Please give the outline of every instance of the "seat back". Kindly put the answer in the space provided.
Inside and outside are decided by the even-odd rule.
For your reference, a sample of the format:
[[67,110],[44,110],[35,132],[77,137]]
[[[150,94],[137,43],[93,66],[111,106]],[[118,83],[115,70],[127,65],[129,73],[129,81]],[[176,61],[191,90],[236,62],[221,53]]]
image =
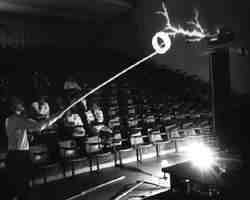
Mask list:
[[98,151],[102,150],[103,146],[101,143],[101,138],[98,136],[90,136],[92,137],[87,137],[85,143],[85,149],[86,153],[91,153],[100,152]]
[[178,128],[175,128],[171,130],[170,135],[171,138],[176,138],[181,137],[181,135],[179,131],[178,132]]
[[140,130],[139,132],[131,134],[130,139],[131,146],[135,146],[141,144],[145,143],[144,142],[142,136],[141,138],[142,135]]
[[149,141],[152,143],[159,141],[163,141],[163,140],[160,130],[154,130],[154,132],[153,130],[149,136]]
[[117,132],[118,133],[115,133],[113,137],[115,139],[113,140],[118,140],[118,141],[119,142],[114,141],[116,142],[113,142],[113,146],[118,146],[122,145],[122,141],[119,141],[119,140],[123,138],[122,137],[121,133]]
[[168,125],[165,126],[165,131],[168,132],[169,132],[176,127],[177,127],[177,124],[175,122],[174,124]]
[[207,135],[211,134],[212,130],[212,128],[208,125],[206,126],[201,127],[200,132],[201,135]]
[[64,140],[66,141],[61,141],[59,142],[60,156],[63,158],[68,158],[73,157],[77,155],[77,146],[75,141],[73,140]]
[[185,130],[185,136],[193,136],[197,135],[195,129],[193,128],[189,128]]
[[193,126],[193,122],[189,122],[185,123],[182,125],[183,129],[187,129],[192,127]]
[[48,161],[49,160],[49,156],[48,149],[46,145],[34,145],[36,146],[31,146],[30,149],[30,157],[33,164],[41,164]]

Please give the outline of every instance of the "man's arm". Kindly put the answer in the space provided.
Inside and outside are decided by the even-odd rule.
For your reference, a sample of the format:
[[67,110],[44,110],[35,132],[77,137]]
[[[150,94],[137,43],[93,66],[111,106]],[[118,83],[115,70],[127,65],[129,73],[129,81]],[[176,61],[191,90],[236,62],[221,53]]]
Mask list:
[[64,113],[57,113],[53,115],[48,119],[44,120],[40,122],[37,122],[31,119],[22,119],[22,125],[23,127],[21,128],[27,129],[31,131],[41,131],[49,127],[55,123],[58,119],[62,117]]

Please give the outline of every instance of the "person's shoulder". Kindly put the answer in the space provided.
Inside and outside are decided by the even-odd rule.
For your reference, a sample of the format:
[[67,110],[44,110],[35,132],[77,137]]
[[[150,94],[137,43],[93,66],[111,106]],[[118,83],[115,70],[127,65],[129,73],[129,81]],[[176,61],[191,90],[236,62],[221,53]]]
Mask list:
[[20,121],[22,121],[22,117],[18,115],[13,114],[9,116],[6,118],[6,123],[9,123],[7,124],[12,123],[16,123]]
[[9,115],[6,119],[10,120],[19,119],[21,117],[15,114],[10,114],[12,115]]

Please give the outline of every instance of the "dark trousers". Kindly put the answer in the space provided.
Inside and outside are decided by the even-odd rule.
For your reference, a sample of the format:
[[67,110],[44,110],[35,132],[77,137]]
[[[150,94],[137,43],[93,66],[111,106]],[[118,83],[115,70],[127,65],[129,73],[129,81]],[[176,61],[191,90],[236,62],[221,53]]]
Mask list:
[[32,174],[31,166],[31,162],[29,154],[29,151],[9,151],[7,156],[7,160],[6,165],[7,163],[8,183],[9,184],[8,191],[9,191],[11,196],[17,196],[21,199],[28,199],[28,191],[29,187],[28,182],[29,181]]

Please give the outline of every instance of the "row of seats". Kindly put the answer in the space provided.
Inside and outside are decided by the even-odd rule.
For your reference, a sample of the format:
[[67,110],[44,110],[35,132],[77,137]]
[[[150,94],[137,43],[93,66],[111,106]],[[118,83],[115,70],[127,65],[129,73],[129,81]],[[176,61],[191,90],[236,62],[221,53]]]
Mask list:
[[107,119],[107,123],[111,126],[113,130],[123,132],[113,138],[108,142],[103,142],[100,137],[87,137],[81,146],[75,139],[58,142],[59,150],[57,159],[52,159],[48,148],[43,144],[31,148],[31,157],[35,171],[34,176],[37,176],[38,171],[42,173],[46,183],[46,171],[50,168],[57,166],[62,167],[63,176],[66,177],[67,168],[70,167],[73,176],[75,173],[75,164],[79,162],[87,162],[90,168],[90,171],[94,171],[94,166],[97,166],[97,170],[100,170],[100,164],[101,160],[110,156],[114,158],[114,165],[123,164],[123,155],[128,152],[132,151],[136,151],[136,157],[138,162],[142,162],[143,158],[143,150],[149,148],[155,148],[156,156],[159,157],[162,144],[170,143],[177,138],[184,138],[190,136],[208,134],[211,132],[210,123],[210,115],[206,106],[202,103],[189,100],[184,100],[181,96],[168,94],[163,95],[158,97],[146,92],[137,87],[133,87],[126,81],[120,85],[112,84],[105,92],[99,91],[91,96],[91,100],[99,102],[104,110],[104,115]]
[[[46,177],[46,172],[49,168],[53,167],[58,166],[62,167],[63,176],[66,177],[66,172],[69,167],[73,176],[75,175],[75,165],[80,162],[85,162],[89,167],[89,171],[95,171],[94,165],[99,172],[100,168],[100,163],[104,159],[110,159],[114,161],[114,166],[123,165],[123,157],[126,153],[131,152],[135,152],[137,162],[142,162],[144,153],[143,155],[144,150],[150,148],[155,149],[155,154],[158,159],[160,157],[160,153],[161,145],[166,144],[173,142],[177,138],[181,137],[175,135],[176,129],[173,125],[172,127],[168,127],[168,132],[162,132],[159,130],[152,130],[151,135],[143,135],[140,129],[133,130],[130,134],[130,138],[122,138],[122,134],[117,134],[113,137],[104,142],[102,140],[99,136],[87,137],[82,144],[83,148],[77,144],[75,140],[68,140],[59,142],[59,153],[58,160],[51,160],[49,155],[50,155],[48,150],[45,145],[40,145],[31,147],[31,156],[36,173],[42,172],[44,180],[44,182],[47,182]],[[188,129],[184,130],[192,134],[188,136],[197,136],[197,133],[193,133]],[[184,131],[183,129],[178,131]]]
[[142,121],[146,123],[151,120],[152,121],[159,121],[163,122],[168,120],[175,119],[198,118],[202,115],[208,115],[210,114],[208,106],[206,102],[200,101],[195,101],[192,99],[185,99],[181,96],[176,95],[176,96],[166,93],[156,96],[146,91],[137,86],[132,85],[128,78],[126,80],[118,84],[114,83],[104,90],[100,90],[99,92],[95,94],[90,99],[100,103],[104,111],[104,114],[109,124],[119,124],[124,127],[128,127],[132,126],[131,122]]

